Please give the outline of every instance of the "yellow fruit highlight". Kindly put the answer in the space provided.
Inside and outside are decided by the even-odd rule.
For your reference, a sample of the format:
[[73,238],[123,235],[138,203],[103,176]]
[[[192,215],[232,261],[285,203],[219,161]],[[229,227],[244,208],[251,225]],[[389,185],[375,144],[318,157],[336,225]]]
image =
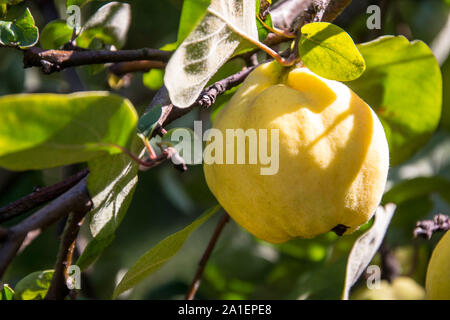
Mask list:
[[[387,141],[382,125],[370,107],[344,84],[324,79],[304,68],[287,69],[274,62],[261,65],[251,73],[226,106],[218,114],[212,126],[225,134],[226,129],[279,129],[279,162],[278,173],[271,175],[261,175],[261,168],[268,167],[260,161],[256,164],[208,164],[204,163],[204,172],[208,186],[219,202],[234,220],[258,238],[274,243],[281,243],[296,237],[311,238],[336,228],[348,234],[370,219],[381,199],[385,186],[389,164],[389,154]],[[268,133],[268,146],[273,141]],[[227,152],[223,149],[223,157],[227,159]]]
[[436,300],[450,300],[450,233],[448,230],[438,243],[433,252],[428,266],[426,278],[426,289],[427,299]]
[[407,277],[398,277],[391,283],[383,279],[380,283],[380,287],[376,289],[372,289],[364,288],[356,291],[352,296],[352,300],[421,300],[425,299],[425,292],[424,288],[411,278]]

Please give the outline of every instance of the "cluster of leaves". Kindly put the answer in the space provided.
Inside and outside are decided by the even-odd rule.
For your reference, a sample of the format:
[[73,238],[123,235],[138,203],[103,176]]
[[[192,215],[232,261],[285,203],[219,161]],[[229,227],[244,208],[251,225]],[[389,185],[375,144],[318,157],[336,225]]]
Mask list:
[[34,46],[37,42],[39,38],[39,33],[38,29],[35,25],[35,21],[28,8],[20,4],[23,0],[2,0],[0,3],[0,46],[8,46],[24,48],[28,48]]
[[[0,98],[0,145],[0,166],[12,170],[37,170],[84,162],[89,166],[88,189],[95,205],[89,222],[92,238],[76,264],[85,269],[93,263],[114,239],[116,230],[123,219],[132,199],[137,182],[138,165],[120,151],[124,147],[136,154],[142,154],[143,148],[137,136],[150,137],[156,121],[161,113],[161,105],[140,118],[129,100],[107,92],[84,92],[70,95],[36,94],[5,96]],[[442,101],[442,81],[439,67],[430,49],[421,41],[410,42],[405,37],[386,36],[367,43],[355,45],[350,35],[336,25],[320,22],[303,25],[298,43],[298,54],[304,65],[322,77],[345,82],[372,107],[383,123],[389,142],[392,165],[398,165],[409,159],[427,142],[439,123]],[[173,103],[180,107],[188,107],[193,103],[206,85],[236,72],[243,66],[235,57],[250,50],[265,48],[262,42],[274,28],[270,14],[262,15],[263,8],[260,1],[233,0],[230,6],[226,0],[185,0],[182,8],[177,41],[166,45],[160,49],[175,51],[165,70],[152,70],[143,76],[144,84],[155,90],[165,83]],[[52,21],[43,28],[40,35],[29,10],[18,1],[0,0],[0,45],[24,48],[34,46],[38,41],[43,49],[57,49],[73,39],[79,47],[92,49],[107,48],[120,48],[124,45],[130,22],[130,5],[119,2],[110,2],[103,6],[76,32],[63,20]],[[142,256],[123,278],[113,293],[115,297],[144,279],[159,268],[180,250],[190,233],[214,214],[220,207],[215,206],[184,229],[166,238]],[[401,205],[416,197],[418,192],[424,197],[435,191],[448,190],[448,180],[436,185],[434,180],[405,182],[385,195],[384,201]],[[372,243],[370,256],[350,258],[345,294],[376,252],[376,246]],[[378,243],[383,237],[390,219],[380,215],[380,222],[366,236]],[[67,0],[67,5],[85,6],[90,0]],[[358,241],[353,252],[369,250],[364,241]],[[33,276],[33,284],[42,283],[42,272]],[[232,94],[222,96],[217,105],[224,105]],[[5,286],[1,297],[11,297],[11,291]],[[34,298],[43,297],[42,290],[36,288]],[[29,297],[19,293],[19,285],[15,287],[16,297]]]

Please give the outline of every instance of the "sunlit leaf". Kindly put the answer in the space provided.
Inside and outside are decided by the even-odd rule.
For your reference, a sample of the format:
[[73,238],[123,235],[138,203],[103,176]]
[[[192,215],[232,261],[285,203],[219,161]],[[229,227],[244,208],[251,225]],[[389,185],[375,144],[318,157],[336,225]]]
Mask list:
[[47,24],[43,29],[41,33],[40,40],[40,46],[44,49],[58,49],[66,43],[70,41],[73,33],[73,29],[68,26],[66,20],[54,20]]
[[160,69],[151,69],[150,71],[143,74],[143,84],[150,89],[155,91],[162,87],[164,84],[164,79],[163,81],[164,75],[164,71]]
[[243,40],[242,35],[247,39],[258,40],[255,18],[255,1],[234,0],[230,1],[220,0],[213,0],[202,20],[179,47],[174,54],[167,65],[164,80],[173,104],[182,108],[187,107],[194,102],[209,80],[217,71],[231,56]]
[[396,165],[408,159],[426,143],[438,125],[441,113],[442,99],[442,79],[439,66],[432,52],[424,42],[418,41],[409,42],[405,37],[384,36],[373,41],[357,45],[366,62],[367,69],[360,78],[347,84],[374,109],[382,122],[389,142],[391,165]]
[[0,162],[0,166],[12,170],[24,170],[48,168],[87,161],[102,155],[122,153],[120,149],[115,146],[127,147],[136,130],[137,116],[135,109],[127,99],[104,92],[85,92],[66,95],[62,94],[27,94],[4,96],[0,98]]
[[[258,37],[260,41],[264,41],[271,30],[267,29],[257,18],[256,23],[257,23]],[[270,12],[268,12],[264,20],[263,19],[264,24],[271,28],[273,28],[273,24],[272,19]],[[261,0],[255,0],[256,2],[256,15],[260,15],[261,5]],[[263,1],[267,3],[265,4],[269,6],[271,1],[263,0]]]
[[14,300],[43,300],[48,292],[54,272],[54,270],[47,270],[43,271],[38,271],[30,274],[18,282],[15,287],[15,291]]
[[28,8],[19,8],[16,10],[12,10],[8,11],[8,15],[5,19],[5,21],[0,20],[0,45],[13,46],[18,46],[21,48],[26,48],[34,46],[37,42],[39,38],[39,31],[35,24],[34,19]]
[[5,4],[0,4],[0,18],[4,16],[6,14],[7,10],[7,5]]
[[365,69],[365,62],[349,34],[337,26],[330,23],[320,22],[307,24],[301,28],[301,39],[299,45],[299,53],[305,66],[318,75],[328,79],[342,81],[348,81],[353,80],[361,76]]
[[[128,155],[121,154],[96,158],[88,163],[90,173],[87,182],[87,187],[93,203],[93,209],[90,214],[90,229],[94,238],[90,241],[77,262],[77,265],[84,270],[96,260],[107,246],[115,239],[115,232],[123,219],[131,202],[138,179],[137,175],[138,171],[138,164],[133,161]],[[142,146],[139,139],[135,137],[130,151],[138,156]]]
[[14,294],[15,294],[13,289],[6,284],[4,284],[3,284],[1,289],[0,287],[0,300],[13,300]]

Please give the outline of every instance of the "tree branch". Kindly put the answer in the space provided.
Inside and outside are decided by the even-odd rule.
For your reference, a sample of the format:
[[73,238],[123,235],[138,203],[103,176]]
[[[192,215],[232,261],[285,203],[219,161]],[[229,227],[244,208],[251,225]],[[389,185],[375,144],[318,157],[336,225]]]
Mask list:
[[226,224],[230,218],[228,214],[224,213],[217,225],[214,232],[204,253],[199,263],[198,268],[193,281],[189,289],[185,299],[188,300],[193,300],[198,289],[201,281],[202,276],[208,260],[222,231]]
[[20,248],[24,240],[29,233],[35,230],[44,229],[57,221],[71,212],[83,210],[91,207],[91,202],[86,185],[86,178],[84,178],[76,185],[53,201],[16,225],[10,228],[6,237],[3,238],[3,242],[0,248],[0,279]]
[[24,67],[42,67],[43,72],[48,74],[68,68],[78,66],[84,65],[112,63],[143,60],[156,61],[165,63],[169,60],[172,53],[171,51],[164,51],[155,49],[147,48],[132,50],[111,51],[105,50],[44,50],[38,47],[34,47],[24,51]]
[[350,4],[352,0],[324,0],[324,12],[321,20],[320,21],[330,22],[336,19],[338,15],[340,15],[343,10]]
[[163,105],[162,109],[162,113],[158,121],[157,126],[154,131],[154,135],[162,133],[159,131],[166,125],[188,113],[198,106],[208,108],[213,105],[219,95],[242,83],[246,78],[257,66],[252,66],[215,83],[204,90],[197,99],[195,103],[186,108],[179,108],[171,104],[167,90],[164,85],[157,93],[146,111],[147,112],[153,107],[159,105]]
[[67,191],[75,185],[83,178],[88,174],[88,170],[85,169],[70,177],[63,181],[51,186],[41,188],[34,192],[0,209],[0,223],[7,221],[43,204],[47,202],[56,198],[62,194]]

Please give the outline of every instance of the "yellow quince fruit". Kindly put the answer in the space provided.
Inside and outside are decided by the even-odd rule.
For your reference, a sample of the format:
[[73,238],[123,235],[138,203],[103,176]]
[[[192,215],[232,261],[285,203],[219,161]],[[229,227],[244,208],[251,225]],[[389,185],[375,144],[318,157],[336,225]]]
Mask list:
[[[258,238],[274,243],[281,243],[296,237],[311,238],[331,230],[339,234],[350,234],[371,218],[381,199],[386,183],[389,164],[389,150],[384,130],[378,118],[368,105],[343,83],[324,79],[305,68],[284,68],[275,61],[257,67],[247,78],[226,106],[221,109],[214,121],[213,128],[221,132],[226,139],[223,150],[215,149],[213,160],[205,158],[204,171],[207,184],[219,202],[234,220]],[[239,147],[236,137],[244,131],[244,147]],[[216,134],[209,137],[209,146],[216,143],[220,136]],[[246,153],[239,163],[238,156],[244,149]],[[256,144],[259,148],[257,152],[253,151]]]
[[426,281],[426,291],[427,299],[436,300],[450,300],[450,233],[448,230],[438,243],[433,252],[427,268]]

